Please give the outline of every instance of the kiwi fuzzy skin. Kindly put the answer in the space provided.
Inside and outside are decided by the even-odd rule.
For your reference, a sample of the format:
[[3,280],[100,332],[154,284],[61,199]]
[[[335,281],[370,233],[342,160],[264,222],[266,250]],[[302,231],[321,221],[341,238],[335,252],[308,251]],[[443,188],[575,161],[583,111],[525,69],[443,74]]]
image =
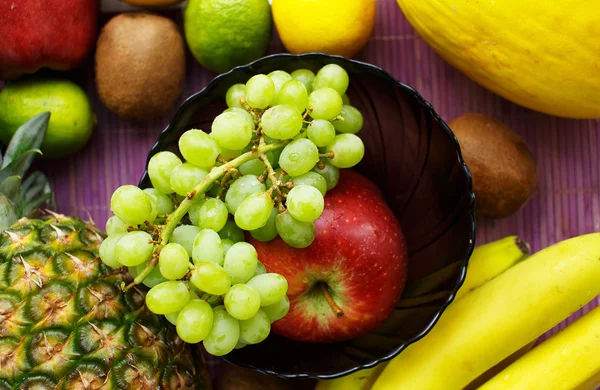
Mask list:
[[95,58],[96,84],[100,99],[109,110],[124,118],[142,120],[160,117],[168,113],[182,93],[185,77],[185,46],[180,30],[173,21],[165,17],[140,11],[139,13],[123,13],[114,17],[104,26],[98,40]]
[[468,113],[449,122],[450,127],[458,139],[464,159],[472,174],[476,203],[476,211],[478,215],[493,218],[503,218],[518,212],[534,194],[538,185],[538,168],[531,151],[522,138],[505,125],[497,120],[486,115],[474,113]]

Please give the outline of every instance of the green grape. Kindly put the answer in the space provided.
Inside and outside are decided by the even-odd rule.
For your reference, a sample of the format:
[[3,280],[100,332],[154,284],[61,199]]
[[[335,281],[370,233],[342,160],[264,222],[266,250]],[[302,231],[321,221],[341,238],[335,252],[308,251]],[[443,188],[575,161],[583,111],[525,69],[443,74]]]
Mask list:
[[[277,168],[278,166],[278,162],[282,149],[280,148],[275,150],[274,150],[267,153],[267,157],[273,168]],[[268,145],[274,142],[278,142],[278,140],[274,139],[271,138],[265,135],[265,141]]]
[[99,254],[101,259],[103,263],[110,267],[114,268],[118,268],[122,266],[122,264],[118,262],[115,253],[115,248],[118,241],[128,233],[122,232],[114,233],[108,236],[101,244],[99,250]]
[[223,229],[218,232],[219,236],[223,239],[227,239],[233,242],[240,242],[245,240],[244,231],[238,227],[234,221],[230,220],[226,222],[226,223]]
[[328,64],[321,68],[317,73],[314,79],[313,84],[314,90],[322,89],[327,87],[336,90],[341,96],[345,93],[349,84],[349,77],[346,71],[338,65],[334,64]]
[[363,123],[363,117],[359,110],[352,106],[348,105],[344,105],[340,114],[343,120],[337,120],[333,122],[333,125],[338,132],[345,133],[350,133],[354,134],[358,132],[362,129]]
[[351,104],[350,99],[346,93],[345,92],[342,96],[341,95],[342,99],[344,105],[349,105]]
[[211,330],[203,341],[203,346],[208,353],[214,356],[222,356],[227,354],[233,350],[239,341],[240,329],[238,320],[236,319],[227,312],[223,306],[218,306],[213,309],[213,316],[214,318]]
[[267,109],[263,114],[261,118],[263,131],[268,136],[275,139],[287,139],[292,138],[298,134],[302,128],[302,115],[293,105],[281,104]]
[[245,88],[245,94],[246,100],[249,106],[256,109],[263,109],[269,106],[275,100],[276,94],[276,90],[275,85],[271,78],[263,74],[252,76],[247,82]]
[[134,266],[132,267],[127,267],[129,274],[134,278],[138,276],[137,267],[138,266]]
[[117,217],[125,223],[131,226],[136,226],[148,221],[153,221],[152,215],[154,211],[153,206],[152,198],[137,187],[132,185],[125,185],[116,189],[112,195],[110,204],[111,210]]
[[226,194],[225,199],[226,206],[231,214],[235,214],[238,207],[243,201],[247,197],[257,192],[261,192],[265,191],[265,185],[259,181],[257,176],[251,175],[246,175],[233,182]]
[[235,223],[241,228],[245,230],[254,230],[264,226],[267,222],[269,218],[274,205],[271,194],[267,192],[258,192],[247,197],[238,207],[235,213]]
[[299,69],[291,73],[292,78],[299,81],[304,85],[306,89],[309,95],[313,90],[313,83],[315,76],[313,72],[307,69]]
[[183,133],[179,139],[178,144],[180,152],[187,161],[199,167],[212,167],[215,163],[220,151],[215,139],[204,132],[200,130],[192,129]]
[[327,188],[327,183],[324,177],[317,173],[312,171],[296,177],[292,179],[294,186],[299,185],[308,185],[313,187],[319,190],[323,196],[326,194]]
[[240,338],[248,344],[257,344],[265,340],[269,335],[271,328],[270,323],[272,322],[264,311],[259,309],[257,313],[251,318],[247,320],[243,320],[239,322],[240,328]]
[[[154,267],[150,273],[145,277],[142,283],[146,286],[150,288],[167,281],[170,279],[165,278],[160,271],[159,267]],[[136,269],[136,274],[141,273],[145,267],[147,263],[143,263],[135,267]]]
[[276,303],[286,295],[288,287],[288,282],[283,276],[276,273],[266,273],[264,274],[258,275],[249,280],[246,285],[251,287],[257,292],[260,297],[261,306],[268,306]]
[[130,266],[135,266],[143,263],[147,261],[151,258],[154,248],[150,234],[142,231],[133,231],[128,233],[119,240],[118,241],[115,246],[115,255],[118,262],[123,265]]
[[221,153],[221,156],[224,160],[229,161],[234,159],[238,157],[242,154],[241,150],[232,150],[221,147],[220,149]]
[[199,289],[209,294],[218,295],[224,295],[230,290],[231,284],[231,280],[229,275],[225,269],[216,263],[208,262],[202,262],[196,264],[191,276],[190,280],[193,285]]
[[228,107],[236,107],[243,108],[241,103],[241,99],[245,97],[245,84],[235,84],[228,89],[226,93],[226,103]]
[[233,108],[228,111],[222,113],[215,118],[212,124],[212,136],[220,147],[232,150],[241,150],[250,142],[254,128],[254,122],[251,115],[243,109]]
[[[176,325],[178,316],[181,311],[176,311],[178,312],[173,312],[165,314],[165,317],[171,324]],[[192,289],[190,292],[190,301],[194,300],[198,300],[200,299]]]
[[185,196],[193,190],[205,177],[209,172],[205,169],[186,162],[176,167],[173,171],[170,181],[172,189],[179,195]]
[[187,252],[189,257],[191,257],[193,249],[193,244],[201,229],[195,226],[191,225],[182,225],[175,228],[171,236],[170,241],[171,242],[179,244],[184,247]]
[[163,193],[168,194],[173,192],[170,182],[170,178],[175,167],[183,163],[173,152],[164,151],[156,154],[151,157],[148,164],[148,174],[152,183],[152,186]]
[[157,199],[148,193],[144,191],[143,191],[149,199],[151,206],[152,212],[151,210],[150,218],[152,218],[147,221],[152,221],[156,220],[159,211]]
[[158,216],[163,216],[169,214],[173,211],[173,202],[169,196],[153,188],[149,188],[142,190],[146,193],[153,198],[157,205],[157,210]]
[[224,253],[220,236],[214,230],[208,229],[203,229],[197,236],[193,243],[192,258],[195,264],[202,262],[211,262],[222,266],[224,259]]
[[189,265],[189,256],[185,248],[179,244],[171,242],[164,246],[161,251],[159,257],[159,266],[160,272],[166,279],[173,280],[180,279],[187,274]]
[[324,198],[320,191],[315,187],[308,185],[295,185],[287,195],[286,202],[287,209],[292,216],[296,219],[303,222],[312,222],[321,216],[324,209]]
[[292,80],[292,78],[287,72],[279,70],[277,70],[269,73],[267,76],[270,77],[274,84],[275,90],[275,100],[281,89],[284,84],[288,81]]
[[300,81],[296,80],[290,80],[285,83],[281,88],[277,96],[276,104],[280,105],[284,104],[292,106],[297,109],[300,113],[304,112],[308,106],[308,93],[306,88]]
[[337,135],[332,143],[327,148],[328,153],[333,152],[334,156],[329,159],[331,164],[339,168],[349,168],[359,163],[363,157],[365,152],[362,140],[357,136],[353,134],[348,134],[346,133]]
[[202,204],[206,201],[207,197],[205,197],[195,201],[188,211],[188,215],[191,223],[195,226],[198,226],[199,218],[199,210]]
[[285,242],[289,245],[296,248],[304,248],[309,246],[315,238],[315,228],[313,223],[309,222],[302,222],[293,218],[287,210],[276,217],[276,228],[279,235],[282,239]]
[[253,159],[242,164],[238,169],[243,175],[249,175],[260,176],[264,172],[265,168],[265,164],[259,159]]
[[277,236],[277,232],[275,224],[275,220],[278,213],[277,208],[273,207],[271,211],[269,218],[264,226],[257,229],[251,231],[250,233],[253,237],[259,241],[267,242],[273,240]]
[[129,226],[117,217],[118,216],[113,215],[107,220],[106,225],[106,232],[109,236],[112,235],[119,233],[126,233]]
[[176,321],[176,330],[179,337],[186,343],[197,343],[206,338],[212,328],[214,316],[211,306],[206,302],[202,300],[190,300],[180,311]]
[[343,104],[341,97],[334,89],[328,88],[323,88],[313,91],[309,96],[309,105],[312,109],[310,116],[314,119],[321,119],[330,120],[340,114]]
[[240,242],[233,245],[226,254],[223,266],[230,276],[232,284],[246,283],[254,275],[257,265],[257,253],[255,249],[250,243]]
[[312,170],[322,176],[325,180],[327,184],[327,189],[328,191],[334,188],[337,184],[339,180],[339,169],[328,162],[326,160],[322,168],[319,167],[320,164],[317,164]]
[[239,350],[237,349],[241,349],[248,345],[246,342],[245,342],[240,338],[234,349]]
[[223,249],[224,254],[226,255],[228,251],[234,243],[232,240],[228,239],[222,239],[221,241]]
[[336,133],[334,125],[330,122],[326,120],[320,119],[315,119],[307,126],[307,136],[316,146],[321,147],[326,146],[331,143],[334,139]]
[[145,301],[149,310],[156,314],[166,314],[179,311],[185,306],[190,299],[190,293],[185,282],[179,281],[166,281],[151,288],[146,295]]
[[267,272],[265,267],[263,263],[261,261],[257,261],[257,265],[256,270],[253,276],[260,275],[260,274],[264,274]]
[[245,320],[254,316],[260,308],[261,302],[259,293],[253,288],[245,284],[234,284],[229,290],[225,296],[224,301],[225,309],[226,307],[228,313],[238,320]]
[[215,231],[221,230],[225,225],[229,214],[225,203],[219,199],[215,198],[206,198],[201,200],[198,204],[191,208],[189,212],[190,218],[193,224],[203,229],[211,229]]
[[262,310],[266,313],[270,320],[272,322],[276,321],[284,317],[289,311],[290,305],[289,299],[286,294],[282,299],[275,303],[271,305],[263,307]]
[[313,142],[305,138],[301,138],[293,141],[287,145],[285,147],[280,155],[279,162],[280,167],[292,177],[301,175],[311,170],[319,160],[319,154],[318,149]]
[[255,124],[254,119],[254,118],[249,112],[242,108],[234,107],[225,110],[222,112],[227,113],[232,112],[237,114],[246,121],[246,123],[254,129]]

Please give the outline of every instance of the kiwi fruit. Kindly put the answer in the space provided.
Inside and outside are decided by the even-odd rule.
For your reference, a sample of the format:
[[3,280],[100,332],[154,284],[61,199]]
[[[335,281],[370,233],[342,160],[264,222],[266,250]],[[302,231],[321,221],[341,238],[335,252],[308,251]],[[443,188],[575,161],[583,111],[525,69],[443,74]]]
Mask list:
[[481,216],[493,218],[502,218],[513,214],[520,210],[535,193],[538,183],[538,169],[531,151],[522,138],[505,125],[497,120],[486,115],[474,113],[468,113],[448,122],[450,127],[458,139],[464,159],[472,174],[476,205],[476,213]]
[[99,96],[101,100],[109,110],[124,118],[140,120],[155,118],[165,115],[170,110],[181,94],[184,85],[185,73],[185,50],[183,38],[176,24],[168,18],[153,14],[152,13],[122,13],[112,18],[103,28],[99,37],[95,57],[96,83]]

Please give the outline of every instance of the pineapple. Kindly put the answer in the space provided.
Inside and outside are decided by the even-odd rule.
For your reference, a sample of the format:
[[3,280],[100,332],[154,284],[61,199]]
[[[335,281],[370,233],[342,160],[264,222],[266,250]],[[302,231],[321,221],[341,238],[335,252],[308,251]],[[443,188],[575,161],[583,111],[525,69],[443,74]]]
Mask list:
[[122,270],[109,268],[99,260],[98,249],[104,235],[90,223],[51,212],[42,218],[34,219],[29,215],[39,207],[53,201],[47,179],[38,171],[19,184],[43,139],[50,114],[46,113],[34,117],[19,129],[8,146],[0,172],[0,251],[0,389],[208,389],[204,369],[195,367],[190,348],[178,338],[175,331],[163,317],[152,313],[144,306],[145,292],[138,287],[122,292],[122,287],[132,278]]

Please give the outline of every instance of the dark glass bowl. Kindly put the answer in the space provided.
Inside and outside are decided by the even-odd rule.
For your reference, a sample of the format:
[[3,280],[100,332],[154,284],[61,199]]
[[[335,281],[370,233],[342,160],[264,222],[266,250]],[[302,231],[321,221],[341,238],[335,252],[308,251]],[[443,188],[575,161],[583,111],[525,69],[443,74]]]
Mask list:
[[[400,222],[406,237],[409,256],[409,272],[407,285],[394,313],[378,329],[354,340],[332,344],[301,343],[272,335],[263,343],[237,350],[225,357],[227,361],[265,373],[287,378],[335,378],[392,358],[430,331],[464,280],[467,262],[474,246],[475,234],[474,201],[470,174],[462,158],[457,140],[449,128],[426,101],[412,88],[395,80],[390,74],[375,66],[334,56],[315,54],[298,55],[281,54],[269,56],[216,77],[202,90],[185,101],[150,152],[148,158],[162,150],[177,151],[177,142],[182,133],[191,128],[201,128],[209,132],[213,118],[226,108],[224,97],[228,88],[236,83],[244,83],[253,75],[281,69],[289,72],[305,67],[314,71],[327,64],[336,63],[349,73],[351,82],[347,93],[351,101],[364,115],[364,128],[359,134],[366,146],[366,156],[356,169],[376,183]],[[140,183],[143,188],[151,185],[146,172]]]

